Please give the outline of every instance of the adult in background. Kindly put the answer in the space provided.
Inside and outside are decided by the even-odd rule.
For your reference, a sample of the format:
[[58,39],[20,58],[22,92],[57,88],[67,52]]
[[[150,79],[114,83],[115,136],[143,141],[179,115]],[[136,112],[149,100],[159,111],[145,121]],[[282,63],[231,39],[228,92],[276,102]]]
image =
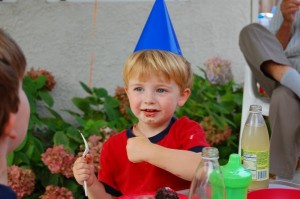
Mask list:
[[300,152],[300,77],[299,73],[300,69],[300,14],[299,9],[300,3],[296,0],[279,0],[276,11],[270,23],[269,30],[260,25],[255,23],[247,26],[242,29],[239,42],[241,50],[256,79],[271,98],[270,106],[269,119],[271,130],[270,155],[270,173],[276,175],[277,178],[284,179],[295,182],[300,183],[300,179],[293,178],[296,172],[296,168]]

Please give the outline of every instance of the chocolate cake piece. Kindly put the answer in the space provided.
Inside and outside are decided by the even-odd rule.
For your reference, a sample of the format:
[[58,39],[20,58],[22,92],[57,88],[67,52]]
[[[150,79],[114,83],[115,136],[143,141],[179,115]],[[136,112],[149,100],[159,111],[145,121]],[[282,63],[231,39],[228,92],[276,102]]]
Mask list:
[[164,187],[159,189],[156,191],[155,199],[179,199],[178,195],[175,191],[168,187]]

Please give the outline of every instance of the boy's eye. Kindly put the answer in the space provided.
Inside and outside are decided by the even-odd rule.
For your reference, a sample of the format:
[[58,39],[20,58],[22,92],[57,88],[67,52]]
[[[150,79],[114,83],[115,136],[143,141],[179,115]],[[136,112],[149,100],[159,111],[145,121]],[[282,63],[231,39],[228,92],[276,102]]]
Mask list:
[[137,87],[133,89],[135,90],[133,91],[140,91],[138,92],[143,91],[143,88],[141,87]]
[[167,91],[166,90],[161,88],[157,89],[158,94],[159,93],[163,93]]

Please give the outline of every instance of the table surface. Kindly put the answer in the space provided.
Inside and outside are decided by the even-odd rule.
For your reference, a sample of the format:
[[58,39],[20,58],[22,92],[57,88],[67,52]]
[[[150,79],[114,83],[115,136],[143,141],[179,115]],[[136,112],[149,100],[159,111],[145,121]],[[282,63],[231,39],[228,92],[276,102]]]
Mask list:
[[[300,189],[300,184],[297,184],[289,182],[278,180],[270,180],[269,183],[269,188],[283,188],[296,189]],[[189,191],[189,189],[184,190],[178,191],[178,193],[186,195],[188,195]]]
[[296,189],[300,189],[300,184],[297,184],[289,182],[278,180],[270,180],[269,184],[269,188],[289,188]]

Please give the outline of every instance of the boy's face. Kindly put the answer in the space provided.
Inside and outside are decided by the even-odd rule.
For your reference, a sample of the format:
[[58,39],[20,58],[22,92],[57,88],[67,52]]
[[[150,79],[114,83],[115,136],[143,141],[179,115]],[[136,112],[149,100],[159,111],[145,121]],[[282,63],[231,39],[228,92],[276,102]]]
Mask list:
[[9,147],[9,152],[13,151],[16,148],[21,144],[24,139],[25,136],[27,131],[29,119],[30,117],[30,109],[28,100],[26,95],[23,89],[22,88],[22,82],[20,82],[19,93],[19,98],[20,100],[18,112],[16,114],[16,120],[14,128],[14,130],[16,134],[15,139],[12,139],[12,141]]
[[129,79],[128,86],[125,90],[126,90],[130,104],[131,109],[134,114],[139,120],[139,121],[151,126],[156,127],[162,126],[167,124],[173,115],[175,111],[177,106],[181,106],[185,103],[188,98],[190,93],[190,89],[185,89],[181,94],[179,86],[173,80],[167,81],[163,76],[151,74],[141,80],[137,75]]

